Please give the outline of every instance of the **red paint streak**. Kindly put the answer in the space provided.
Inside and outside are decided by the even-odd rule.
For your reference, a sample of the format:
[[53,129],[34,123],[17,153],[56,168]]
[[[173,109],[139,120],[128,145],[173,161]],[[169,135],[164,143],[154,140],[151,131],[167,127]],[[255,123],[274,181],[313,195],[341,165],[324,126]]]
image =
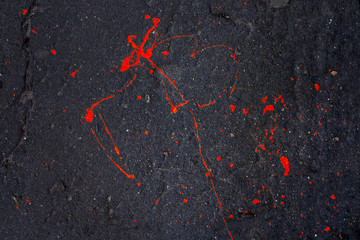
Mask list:
[[230,93],[230,95],[234,92],[237,82],[237,77],[239,69],[237,67],[237,70],[235,76],[235,80],[234,84]]
[[136,184],[139,186],[141,186],[141,183]]
[[328,227],[323,230],[328,231],[330,230],[330,227]]
[[72,78],[73,77],[75,77],[75,74],[80,70],[77,70],[71,73]]
[[334,194],[332,194],[331,198],[335,200],[336,198]]
[[121,92],[125,90],[125,89],[131,85],[136,78],[137,75],[135,74],[133,79],[124,87],[121,89],[117,91]]
[[265,103],[266,103],[266,101],[268,98],[268,96],[264,96],[266,97],[262,98],[262,102]]
[[122,172],[124,173],[122,174],[125,174],[127,178],[135,179],[134,178],[136,177],[132,174],[130,175],[125,172],[114,160],[107,155],[105,156],[107,156],[109,160],[111,160],[116,167]]
[[248,112],[244,107],[242,110],[244,114],[248,114]]
[[56,54],[56,50],[52,49],[51,52],[51,53],[55,55]]
[[105,147],[101,144],[94,131],[94,130],[91,129],[92,132],[96,139],[96,140],[103,150],[105,150]]
[[316,83],[315,85],[316,91],[319,91],[319,84]]
[[25,15],[26,15],[26,14],[28,10],[26,9],[24,9],[22,14]]
[[274,111],[274,106],[273,105],[270,105],[266,106],[266,107],[263,112],[263,115],[265,115],[266,111]]
[[118,156],[120,154],[119,151],[118,147],[116,145],[110,132],[106,124],[105,123],[104,119],[102,117],[100,113],[99,116],[101,119],[108,135],[109,135],[114,146],[114,148]]
[[207,104],[199,105],[201,104],[197,103],[198,107],[201,109],[204,107],[215,104],[215,100],[213,101],[212,101]]
[[33,33],[37,33],[37,30],[36,32],[33,28],[32,31]]
[[233,163],[230,163],[229,167],[230,166],[231,169],[233,167]]
[[257,199],[256,199],[252,201],[254,204],[258,204],[260,201]]
[[155,204],[158,204],[159,200],[157,200],[156,199]]
[[289,170],[289,162],[287,158],[283,156],[283,157],[280,158],[280,159],[282,163],[283,167],[285,170],[284,176],[288,176]]
[[92,122],[94,116],[93,112],[93,108],[99,105],[100,102],[101,104],[101,102],[115,97],[115,95],[112,95],[108,97],[100,100],[99,101],[92,104],[91,108],[87,109],[86,108],[87,113],[84,118],[88,122]]

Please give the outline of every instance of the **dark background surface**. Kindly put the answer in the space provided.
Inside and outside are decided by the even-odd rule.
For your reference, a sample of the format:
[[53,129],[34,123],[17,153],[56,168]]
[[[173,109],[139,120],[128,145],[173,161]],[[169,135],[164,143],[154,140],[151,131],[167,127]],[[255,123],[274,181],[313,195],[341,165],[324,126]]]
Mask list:
[[[42,0],[30,1],[0,0],[0,147],[1,155],[0,239],[229,239],[230,230],[234,239],[360,239],[359,218],[360,209],[359,178],[359,74],[359,1],[295,1],[168,1],[146,0],[60,1]],[[120,72],[118,67],[133,48],[127,44],[127,35],[138,35],[138,44],[152,24],[144,18],[146,14],[161,19],[158,29],[160,40],[177,35],[193,35],[203,47],[223,43],[235,49],[237,64],[228,56],[230,52],[220,48],[208,50],[194,58],[190,57],[193,42],[183,37],[157,47],[152,58],[176,83],[187,99],[194,99],[173,115],[163,90],[161,73],[149,74],[150,64],[138,68],[136,81],[119,95],[117,90],[125,86],[133,76],[135,70]],[[93,103],[114,93],[116,97],[103,103],[95,112],[102,115],[112,133],[122,158],[115,161],[134,176],[134,180],[126,178],[105,155],[116,157],[100,119],[96,116],[91,124],[84,121],[86,110]],[[195,115],[198,123],[203,155],[212,171],[213,180],[224,210],[221,212],[199,153],[195,127],[190,108]],[[285,176],[280,156],[288,157],[290,169],[289,176]],[[92,128],[108,151],[102,151],[91,132]],[[206,104],[215,99],[215,104],[200,109],[197,104]],[[274,105],[274,110],[262,114],[266,105]],[[168,85],[170,97],[177,96]],[[165,60],[161,51],[170,52]],[[236,80],[235,92],[229,93]],[[274,99],[283,96],[283,103]]]

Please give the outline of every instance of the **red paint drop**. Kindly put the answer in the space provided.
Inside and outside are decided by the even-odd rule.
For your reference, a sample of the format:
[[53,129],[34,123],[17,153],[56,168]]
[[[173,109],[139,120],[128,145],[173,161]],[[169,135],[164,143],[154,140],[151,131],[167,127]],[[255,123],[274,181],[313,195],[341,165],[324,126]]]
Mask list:
[[51,52],[51,53],[55,55],[56,54],[56,50],[52,49]]
[[183,199],[183,202],[186,203],[189,201],[187,199]]
[[230,163],[229,167],[230,166],[231,169],[233,167],[233,163]]
[[335,200],[336,198],[334,194],[332,194],[331,198]]
[[248,114],[248,112],[244,107],[242,110],[244,114]]
[[220,155],[219,157],[218,155],[217,160],[220,161],[221,159]]
[[140,96],[138,96],[137,99],[140,100],[143,98]]
[[316,91],[319,91],[319,84],[316,83],[315,85]]
[[75,74],[80,70],[77,70],[71,73],[72,78],[73,77],[75,77]]
[[22,14],[25,15],[26,15],[27,11],[27,9],[24,9]]
[[260,201],[257,199],[256,199],[252,201],[254,204],[258,204]]
[[263,115],[265,115],[266,111],[274,111],[274,106],[273,105],[270,105],[266,106],[266,107],[263,112]]
[[139,186],[141,186],[141,183],[136,184]]
[[329,231],[330,229],[330,227],[328,227],[324,229],[326,230],[324,231]]
[[233,105],[229,105],[233,113],[235,110],[235,106]]
[[230,215],[229,218],[233,218],[233,215]]
[[158,203],[159,200],[156,200],[155,203],[155,204],[159,204]]
[[148,131],[145,131],[145,135],[148,135]]
[[283,167],[285,170],[284,176],[288,176],[289,170],[289,162],[287,158],[283,156],[283,157],[280,158],[280,159],[282,163]]
[[150,16],[149,15],[145,15],[145,19],[150,19]]

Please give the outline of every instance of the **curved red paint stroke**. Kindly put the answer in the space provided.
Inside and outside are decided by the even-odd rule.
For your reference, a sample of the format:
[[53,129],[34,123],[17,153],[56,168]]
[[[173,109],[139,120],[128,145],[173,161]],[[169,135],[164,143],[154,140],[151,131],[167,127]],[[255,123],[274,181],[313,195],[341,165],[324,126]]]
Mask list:
[[289,162],[287,158],[283,156],[280,158],[280,159],[282,163],[283,167],[285,170],[284,176],[288,176],[289,170]]
[[[143,66],[140,62],[141,57],[147,60],[151,65],[155,69],[168,80],[170,84],[176,91],[181,98],[183,102],[176,105],[173,103],[167,93],[164,80],[162,80],[165,96],[171,107],[171,113],[176,113],[179,107],[185,106],[191,100],[186,100],[176,85],[163,70],[158,67],[151,59],[153,54],[153,50],[161,44],[172,39],[189,37],[195,41],[195,46],[190,56],[190,57],[194,57],[198,54],[206,50],[219,47],[225,48],[234,52],[230,57],[233,58],[234,62],[239,63],[236,59],[235,50],[227,45],[217,45],[209,46],[199,50],[197,50],[198,45],[198,41],[194,36],[188,35],[173,36],[158,43],[156,43],[157,39],[157,26],[160,21],[158,18],[153,18],[153,25],[146,33],[140,46],[137,45],[134,41],[137,37],[134,35],[128,35],[128,43],[132,46],[133,50],[123,61],[119,72],[124,72],[136,66]],[[201,141],[200,140],[198,124],[195,115],[189,106],[189,110],[193,118],[198,144],[199,152],[206,171],[206,177],[209,177],[213,191],[215,195],[222,213],[223,214],[223,208],[212,178],[205,159],[202,153]],[[85,116],[86,122],[91,122],[94,118],[93,109],[101,102],[114,97],[113,95],[92,104],[91,108],[87,109],[87,113]],[[99,114],[107,133],[110,137],[115,150],[118,155],[119,151],[105,122],[100,114]],[[154,32],[155,36],[154,41],[151,46],[145,52],[144,47],[149,38],[150,33]],[[106,156],[129,178],[134,178],[134,175],[129,175],[112,159],[107,154]],[[136,73],[134,77],[123,89],[117,91],[121,92],[131,85],[136,78]],[[235,82],[231,90],[230,95],[234,92],[237,80],[238,68],[235,77]],[[211,104],[215,104],[215,100],[207,104],[201,105],[197,103],[200,109]],[[92,131],[99,145],[105,150],[96,136],[93,130]],[[224,216],[222,216],[226,227],[228,225]],[[230,231],[228,231],[230,238],[233,239]],[[144,19],[148,19],[150,18],[147,14]],[[234,111],[235,107],[231,105],[232,110]]]

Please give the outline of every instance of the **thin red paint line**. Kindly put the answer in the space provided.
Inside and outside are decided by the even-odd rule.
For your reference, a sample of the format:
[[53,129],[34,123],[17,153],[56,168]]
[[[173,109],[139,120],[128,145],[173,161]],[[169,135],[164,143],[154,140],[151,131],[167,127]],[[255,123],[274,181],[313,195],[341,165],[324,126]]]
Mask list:
[[232,89],[230,93],[230,95],[234,92],[237,82],[237,77],[239,68],[238,70],[238,67],[235,75],[235,82]]
[[120,90],[117,91],[121,92],[123,91],[132,84],[135,79],[136,79],[137,75],[135,74],[133,79],[124,87]]
[[123,170],[115,161],[106,154],[106,155],[113,163],[114,164],[115,164],[117,168],[121,171],[129,178],[133,179],[136,177],[132,174],[130,175]]
[[103,123],[103,124],[105,127],[107,133],[110,137],[114,146],[115,152],[116,150],[117,155],[119,155],[119,150],[115,143],[111,134],[106,124],[105,123],[105,122],[102,117],[100,113],[99,115],[100,117]]
[[98,143],[103,149],[104,151],[105,149],[105,148],[100,142],[95,133],[93,129],[91,129],[92,132],[96,139]]
[[93,112],[93,108],[99,105],[100,102],[101,104],[101,102],[112,98],[116,96],[114,95],[112,95],[106,98],[104,98],[100,100],[99,101],[92,104],[91,108],[87,109],[86,108],[87,113],[84,118],[88,122],[92,122],[94,116]]
[[215,100],[213,101],[212,101],[207,104],[199,105],[201,104],[197,103],[198,107],[201,109],[206,106],[207,106],[215,104]]

